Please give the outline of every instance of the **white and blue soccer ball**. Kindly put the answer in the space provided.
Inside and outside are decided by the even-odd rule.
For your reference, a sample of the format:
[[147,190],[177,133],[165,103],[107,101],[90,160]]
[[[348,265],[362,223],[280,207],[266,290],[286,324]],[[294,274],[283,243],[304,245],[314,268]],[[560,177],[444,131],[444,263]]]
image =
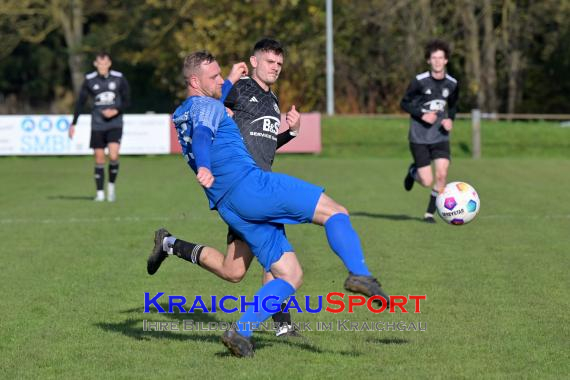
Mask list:
[[480,199],[475,189],[470,185],[464,182],[452,182],[447,184],[443,191],[437,196],[436,203],[438,213],[443,220],[450,224],[457,225],[467,224],[475,218],[480,209]]

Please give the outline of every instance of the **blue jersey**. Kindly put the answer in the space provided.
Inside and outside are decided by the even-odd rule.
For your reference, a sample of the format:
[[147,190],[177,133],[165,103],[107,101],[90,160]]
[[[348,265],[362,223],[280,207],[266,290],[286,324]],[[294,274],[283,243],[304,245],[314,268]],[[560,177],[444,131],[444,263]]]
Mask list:
[[210,203],[210,208],[214,209],[219,200],[251,171],[258,168],[246,148],[237,125],[227,114],[223,103],[213,98],[202,96],[193,96],[188,98],[176,110],[173,115],[173,120],[182,149],[182,153],[190,167],[196,174],[197,170],[195,159],[192,152],[192,137],[195,129],[199,126],[205,127],[211,130],[213,134],[213,140],[210,149],[211,171],[215,179],[211,188],[205,190]]

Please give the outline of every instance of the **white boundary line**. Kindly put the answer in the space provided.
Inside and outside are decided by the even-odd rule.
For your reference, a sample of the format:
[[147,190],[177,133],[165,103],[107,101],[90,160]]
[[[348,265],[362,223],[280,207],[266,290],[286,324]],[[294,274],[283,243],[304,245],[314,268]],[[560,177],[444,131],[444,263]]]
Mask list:
[[[155,216],[118,216],[116,217],[88,218],[47,219],[17,218],[8,218],[0,219],[0,224],[55,224],[59,223],[63,224],[100,223],[131,223],[153,221],[167,221],[176,220],[180,221],[187,220],[204,220],[203,215],[199,218],[190,216],[165,217]],[[480,215],[476,218],[483,219],[566,219],[570,219],[570,214],[554,214],[545,216],[533,215]],[[362,218],[368,218],[365,216],[354,215],[351,217]]]

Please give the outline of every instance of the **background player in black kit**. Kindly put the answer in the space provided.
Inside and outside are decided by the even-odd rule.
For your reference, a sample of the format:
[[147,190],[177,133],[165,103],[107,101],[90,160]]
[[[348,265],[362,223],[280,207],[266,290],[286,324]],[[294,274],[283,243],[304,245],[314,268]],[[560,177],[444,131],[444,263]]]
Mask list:
[[109,173],[109,180],[107,188],[107,201],[115,201],[115,183],[119,168],[119,151],[123,128],[123,113],[130,101],[130,94],[128,82],[121,73],[110,69],[112,63],[110,55],[104,52],[97,54],[94,63],[96,71],[86,74],[75,109],[73,119],[69,131],[69,137],[73,138],[76,124],[84,104],[89,96],[93,97],[90,147],[94,149],[95,167],[94,175],[96,184],[97,194],[94,201],[105,201],[104,186],[105,148],[108,147],[109,161],[108,169]]
[[[404,183],[405,190],[410,191],[416,181],[425,187],[432,187],[429,203],[424,218],[425,222],[435,223],[434,215],[436,208],[435,202],[438,194],[446,185],[450,158],[449,134],[452,129],[457,109],[458,91],[458,81],[445,72],[450,52],[447,43],[440,40],[433,40],[426,45],[425,57],[430,67],[430,71],[419,74],[412,80],[401,102],[401,107],[410,114],[409,144],[414,161],[409,167]],[[431,165],[433,160],[435,171],[435,183]]]
[[[294,106],[287,112],[286,119],[289,129],[279,134],[281,113],[277,96],[272,92],[270,86],[276,82],[282,69],[284,51],[280,42],[270,39],[262,39],[255,44],[250,61],[252,68],[252,77],[244,77],[248,72],[247,65],[242,62],[234,65],[228,79],[224,85],[222,98],[226,107],[230,109],[239,128],[247,148],[259,167],[270,172],[277,148],[292,140],[300,131],[300,115]],[[149,275],[155,273],[160,263],[169,254],[173,254],[199,265],[227,281],[238,282],[245,276],[253,257],[248,245],[229,229],[227,240],[228,247],[226,255],[211,247],[207,247],[183,241],[172,236],[164,228],[155,232],[155,245],[148,262]],[[298,334],[292,327],[290,314],[281,312],[273,315],[273,320],[281,325],[276,334],[280,336],[293,336]],[[268,272],[264,272],[263,283],[271,281],[274,277]]]

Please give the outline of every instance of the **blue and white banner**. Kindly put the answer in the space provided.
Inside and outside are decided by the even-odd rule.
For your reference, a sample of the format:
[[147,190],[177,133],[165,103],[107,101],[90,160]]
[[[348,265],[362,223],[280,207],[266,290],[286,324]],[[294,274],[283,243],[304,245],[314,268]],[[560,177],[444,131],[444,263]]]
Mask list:
[[[71,115],[9,115],[0,117],[0,155],[89,155],[93,153],[89,147],[91,128],[91,115],[82,115],[76,127],[76,132],[73,139],[68,139],[68,130],[72,119]],[[121,154],[170,154],[170,114],[126,114],[124,118],[124,125],[121,149]]]

